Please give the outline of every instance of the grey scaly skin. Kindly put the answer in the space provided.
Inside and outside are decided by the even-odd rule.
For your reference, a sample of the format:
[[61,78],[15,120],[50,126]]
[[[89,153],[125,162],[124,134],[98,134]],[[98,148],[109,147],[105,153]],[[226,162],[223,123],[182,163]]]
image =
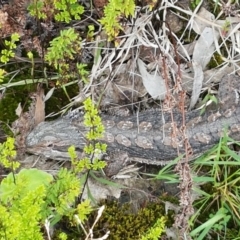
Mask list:
[[[181,132],[182,120],[182,114],[177,111],[173,111],[173,118],[178,130],[177,133],[177,138],[172,138],[172,122],[170,113],[162,112],[158,109],[144,111],[128,117],[119,116],[101,115],[103,123],[105,127],[105,133],[104,137],[101,141],[107,143],[109,153],[119,150],[126,152],[132,161],[143,162],[151,164],[164,165],[178,156],[178,151],[183,154],[185,150],[184,140],[187,138],[190,144],[193,156],[203,153],[218,142],[226,128],[229,135],[236,140],[240,140],[240,107],[238,93],[240,82],[240,78],[233,75],[222,77],[219,89],[219,103],[218,108],[214,111],[208,111],[200,116],[200,111],[196,110],[186,113],[186,136]],[[67,148],[71,145],[75,145],[78,152],[81,152],[86,142],[84,136],[87,130],[83,124],[82,115],[78,119],[71,121],[68,119],[60,118],[54,121],[41,123],[29,134],[26,141],[27,151],[34,154],[39,155],[58,160],[68,160]]]

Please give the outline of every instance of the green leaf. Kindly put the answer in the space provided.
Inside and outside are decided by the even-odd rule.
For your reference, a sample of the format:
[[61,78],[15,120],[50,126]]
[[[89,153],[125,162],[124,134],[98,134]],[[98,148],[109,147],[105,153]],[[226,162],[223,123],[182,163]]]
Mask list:
[[95,175],[93,171],[90,171],[90,175],[97,181],[105,185],[106,185],[118,188],[126,188],[126,187],[122,185],[108,180],[104,178],[100,178]]
[[33,169],[22,169],[18,174],[14,175],[11,173],[5,178],[3,179],[0,185],[0,198],[3,202],[7,202],[8,199],[12,197],[13,193],[15,192],[18,187],[18,182],[20,182],[24,180],[25,185],[20,194],[21,194],[22,197],[32,190],[34,190],[38,187],[42,185],[47,186],[53,179],[52,175],[40,170],[32,168]]
[[192,236],[197,236],[197,234],[201,232],[201,234],[195,239],[200,240],[205,239],[205,237],[210,230],[214,225],[222,219],[225,219],[226,215],[226,209],[222,208],[218,210],[218,212],[207,221],[195,229],[189,234]]

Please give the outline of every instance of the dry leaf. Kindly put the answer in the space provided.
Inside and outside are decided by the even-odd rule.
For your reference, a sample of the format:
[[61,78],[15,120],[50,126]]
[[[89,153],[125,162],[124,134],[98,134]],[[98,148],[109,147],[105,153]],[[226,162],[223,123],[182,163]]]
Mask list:
[[190,105],[190,109],[192,109],[195,105],[198,100],[200,93],[201,93],[202,85],[204,77],[202,67],[199,63],[195,62],[192,63],[192,64],[194,71],[194,78],[192,94],[191,99]]
[[19,118],[22,113],[22,108],[21,103],[19,103],[15,111],[16,114]]
[[19,103],[17,108],[16,108],[15,112],[18,117],[20,117],[20,116],[22,113],[22,108],[21,103]]
[[39,86],[36,97],[36,101],[34,117],[34,125],[37,126],[37,125],[45,120],[45,109],[44,94],[44,90],[40,87]]
[[216,41],[219,37],[219,36],[218,32],[209,27],[206,27],[201,34],[200,38],[198,40],[195,45],[193,53],[193,61],[201,65],[202,69],[204,70],[209,62],[215,50],[215,46],[214,42],[216,38]]
[[[194,18],[193,25],[193,29],[197,34],[201,34],[203,30],[207,27],[211,27],[211,23],[214,22],[215,18],[215,16],[210,12],[203,7],[202,6],[197,14],[198,17],[199,15],[199,18],[197,17]],[[206,20],[207,21],[201,20],[201,19],[201,18]]]
[[55,87],[54,87],[50,89],[44,98],[44,102],[46,102],[49,98],[50,100],[51,95],[52,96],[55,89]]
[[[118,199],[119,199],[120,195],[122,191],[121,189],[116,187],[117,186],[104,185],[91,178],[89,178],[88,181],[88,186],[91,191],[91,193],[93,197],[96,201],[99,201],[101,199],[105,199],[109,196],[112,196]],[[87,199],[88,197],[87,187],[86,189],[85,187],[83,194],[83,199]]]
[[143,82],[144,86],[149,94],[151,95],[153,99],[163,100],[165,98],[166,88],[165,83],[162,77],[156,73],[156,74],[149,74],[144,63],[142,60],[138,59],[138,66]]

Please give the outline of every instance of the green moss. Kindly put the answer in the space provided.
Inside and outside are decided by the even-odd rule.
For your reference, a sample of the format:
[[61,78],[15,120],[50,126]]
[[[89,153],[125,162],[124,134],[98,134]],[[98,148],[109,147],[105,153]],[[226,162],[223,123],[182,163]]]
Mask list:
[[[4,122],[1,126],[7,135],[11,135],[12,133],[8,126],[11,126],[11,123],[17,119],[18,117],[15,112],[16,108],[20,102],[23,108],[23,112],[28,111],[28,108],[32,101],[30,97],[30,93],[36,92],[37,84],[27,84],[23,86],[12,87],[6,90],[3,97],[0,102],[0,122]],[[52,113],[56,113],[69,103],[69,100],[62,88],[56,88],[53,95],[46,103],[45,111],[46,109],[46,115]],[[66,90],[70,98],[71,98],[77,95],[79,91],[77,84],[66,87]],[[16,82],[25,79],[31,79],[27,72],[23,72],[22,74],[14,78],[12,82]],[[7,85],[10,79],[5,77],[4,81]],[[45,95],[50,89],[44,86],[45,90]]]
[[[133,213],[131,208],[131,204],[127,203],[122,205],[116,201],[108,199],[100,202],[99,205],[106,205],[102,215],[97,223],[94,227],[93,232],[94,238],[99,238],[103,236],[108,231],[110,231],[110,236],[109,234],[108,240],[122,240],[132,240],[139,239],[148,232],[151,227],[163,216],[166,220],[165,226],[168,228],[171,227],[174,221],[174,216],[175,214],[171,209],[166,216],[165,211],[165,206],[164,202],[148,202],[143,208],[139,209],[137,213]],[[67,226],[67,221],[63,219],[58,225],[56,230],[54,239],[59,239],[57,232],[66,232],[69,239],[83,239],[85,235],[84,234],[81,229],[74,226]],[[85,229],[88,230],[93,224],[96,219],[97,215],[96,211],[90,215],[85,225]],[[168,196],[164,196],[163,199],[168,199],[169,200]],[[171,197],[172,198],[176,203],[176,198]]]
[[183,29],[176,34],[178,35],[176,36],[181,37],[184,32],[184,36],[183,38],[184,44],[192,43],[196,38],[197,34],[193,31],[186,30],[186,31]]
[[207,66],[209,69],[212,69],[217,67],[223,63],[224,62],[221,55],[220,55],[216,52],[215,52],[212,57],[210,61]]
[[[131,213],[130,205],[128,204],[121,205],[115,201],[105,201],[100,204],[106,204],[105,210],[99,221],[96,225],[94,229],[94,237],[99,237],[104,235],[109,229],[110,235],[108,239],[112,240],[117,239],[119,240],[122,239],[126,240],[131,239],[138,239],[150,229],[160,217],[165,216],[166,218],[166,225],[171,226],[173,222],[173,212],[170,211],[168,215],[165,215],[165,207],[163,203],[149,202],[145,207],[140,209],[136,214]],[[96,218],[96,216],[93,216],[92,220]]]
[[225,238],[226,240],[239,239],[240,234],[240,230],[235,228],[231,229],[228,228],[226,231],[226,236]]

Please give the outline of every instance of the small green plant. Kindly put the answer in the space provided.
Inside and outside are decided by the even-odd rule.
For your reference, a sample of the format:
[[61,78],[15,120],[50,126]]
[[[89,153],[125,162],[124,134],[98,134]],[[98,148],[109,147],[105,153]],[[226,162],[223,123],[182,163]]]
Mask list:
[[161,236],[164,231],[165,233],[165,225],[166,221],[165,217],[160,217],[162,218],[159,218],[156,222],[153,227],[151,227],[145,235],[141,237],[141,240],[158,240]]
[[133,0],[110,0],[108,4],[105,6],[104,11],[104,16],[100,21],[108,36],[108,40],[110,41],[115,39],[123,29],[120,22],[121,17],[125,17],[132,16],[134,15],[135,7],[135,1]]
[[208,92],[206,96],[204,98],[201,103],[203,107],[202,108],[200,112],[200,116],[201,115],[205,112],[208,105],[208,103],[209,101],[216,104],[218,103],[218,101],[215,95],[214,95],[210,92]]
[[88,82],[89,71],[85,70],[87,69],[87,65],[86,64],[78,63],[77,62],[76,67],[78,71],[78,73],[81,77],[84,83],[87,84]]
[[47,193],[46,194],[46,190],[45,183],[49,183],[53,177],[51,175],[35,169],[28,170],[24,169],[14,176],[12,172],[4,179],[2,181],[0,187],[0,239],[7,239],[11,240],[16,239],[24,239],[28,240],[33,239],[43,239],[41,231],[41,224],[42,220],[41,208]]
[[229,20],[225,20],[225,21],[222,27],[221,31],[224,37],[225,36],[226,36],[229,31],[229,30],[231,26],[231,22]]
[[95,28],[94,25],[88,25],[87,39],[89,42],[94,41],[94,32]]
[[4,74],[5,76],[6,72],[4,69],[0,69],[0,83],[2,83],[4,79]]
[[[43,234],[41,231],[41,226],[44,222],[49,221],[53,225],[60,221],[63,217],[68,218],[70,223],[76,226],[75,215],[82,221],[86,220],[87,216],[92,210],[89,199],[79,204],[75,208],[74,203],[76,198],[79,194],[80,188],[80,180],[74,173],[69,170],[62,168],[53,180],[52,175],[37,169],[23,169],[17,175],[10,174],[1,182],[0,189],[1,216],[0,219],[0,236],[7,236],[7,239],[15,239],[15,235],[20,239],[43,239]],[[12,221],[9,221],[9,216],[11,216]]]
[[54,66],[57,69],[61,71],[70,69],[69,68],[69,66],[68,61],[74,59],[74,55],[80,50],[81,41],[80,40],[79,34],[75,32],[73,28],[69,28],[69,29],[61,31],[60,36],[53,39],[50,43],[50,48],[48,48],[48,51],[45,58],[49,64]]
[[6,142],[2,144],[0,144],[0,164],[4,166],[5,168],[9,168],[14,171],[18,168],[19,168],[20,164],[18,161],[15,161],[16,154],[15,145],[14,147],[15,140],[14,138],[8,137]]
[[15,33],[14,32],[11,36],[11,40],[10,41],[6,40],[5,39],[4,44],[6,48],[6,49],[1,50],[1,57],[0,59],[2,63],[6,64],[10,59],[11,58],[15,56],[15,53],[12,51],[17,48],[16,43],[17,42],[18,42],[20,37],[19,34]]
[[28,10],[30,14],[31,15],[37,18],[38,19],[45,19],[47,18],[47,14],[43,11],[45,3],[45,1],[43,1],[35,0],[31,2],[28,7]]
[[[89,73],[86,69],[87,65],[80,63],[73,63],[73,61],[80,53],[81,40],[78,33],[72,28],[70,28],[60,32],[60,36],[55,38],[50,42],[50,46],[46,55],[45,58],[49,64],[53,66],[59,73],[61,77],[60,78],[64,81],[69,81],[70,78],[75,78],[80,76],[84,82],[88,81],[87,77]],[[57,86],[61,83],[57,82]],[[72,70],[75,69],[75,71]]]
[[73,146],[69,148],[69,156],[70,154],[72,164],[76,172],[81,172],[84,170],[82,169],[95,170],[102,169],[106,166],[106,162],[104,161],[99,160],[99,156],[104,153],[106,152],[107,145],[96,141],[102,137],[103,137],[104,131],[104,127],[102,123],[97,109],[93,104],[90,98],[87,98],[84,102],[85,115],[84,116],[84,125],[89,128],[89,129],[86,135],[86,138],[88,141],[84,148],[84,151],[87,157],[84,158],[79,161],[76,154],[75,150]]
[[45,19],[50,18],[50,19],[54,18],[57,21],[65,22],[69,24],[71,20],[78,20],[83,13],[84,11],[84,7],[79,4],[77,0],[44,0],[40,1],[38,0],[34,0],[29,4],[28,9],[28,10],[30,14],[38,19]]
[[193,11],[196,7],[197,9],[197,7],[201,1],[202,0],[191,0],[190,5],[190,6]]
[[229,214],[228,210],[224,208],[220,208],[215,214],[210,214],[210,216],[208,220],[198,227],[191,232],[191,236],[193,236],[196,238],[194,239],[201,240],[206,239],[206,237],[209,233],[210,231],[219,233],[223,231],[224,232],[226,232],[226,227],[231,217]]
[[77,20],[80,19],[80,15],[82,15],[84,11],[84,10],[83,6],[79,5],[78,1],[76,0],[54,0],[54,5],[58,12],[55,16],[56,21],[60,21],[68,23],[73,19]]

